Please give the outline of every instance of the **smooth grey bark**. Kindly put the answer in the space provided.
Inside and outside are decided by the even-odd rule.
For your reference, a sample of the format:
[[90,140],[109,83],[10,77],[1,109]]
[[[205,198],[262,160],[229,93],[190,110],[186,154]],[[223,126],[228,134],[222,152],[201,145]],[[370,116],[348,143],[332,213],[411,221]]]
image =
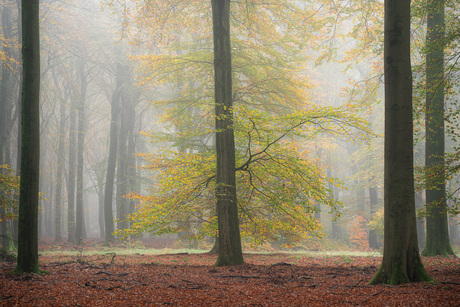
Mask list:
[[[2,16],[1,16],[3,36],[6,42],[3,47],[3,51],[5,59],[2,64],[2,74],[0,88],[0,165],[5,164],[11,166],[10,147],[10,134],[11,130],[8,126],[13,104],[12,101],[13,96],[12,89],[12,74],[11,69],[8,64],[9,60],[12,56],[12,48],[9,41],[12,37],[12,28],[11,3],[8,1],[2,5]],[[0,223],[1,227],[1,238],[2,248],[8,250],[14,249],[14,245],[10,226],[11,224],[9,220],[2,219]],[[2,206],[0,206],[0,216],[5,215],[9,209]],[[0,173],[4,171],[0,168]]]
[[[330,236],[334,239],[339,239],[341,234],[340,233],[340,226],[337,221],[335,217],[335,215],[333,212],[331,220],[332,226],[332,236]],[[337,197],[334,192],[335,188],[333,184],[330,182],[328,182],[328,187],[331,199],[332,200],[336,199]],[[333,177],[332,176],[332,169],[330,165],[329,165],[328,166],[326,170],[326,176],[329,178]],[[329,159],[329,164],[332,162]]]
[[84,211],[83,190],[84,184],[83,179],[84,157],[84,143],[86,131],[86,123],[85,104],[87,84],[85,69],[85,62],[82,58],[77,61],[77,77],[80,82],[80,87],[78,96],[79,98],[77,110],[78,110],[77,152],[76,196],[76,218],[74,243],[79,244],[82,240],[86,238],[86,229]]
[[113,193],[115,177],[115,173],[117,160],[118,127],[119,123],[120,101],[120,92],[122,84],[122,80],[120,78],[121,64],[117,64],[116,80],[116,87],[113,93],[111,101],[111,118],[108,162],[104,195],[104,209],[105,231],[105,244],[110,245],[114,240],[113,231],[114,233],[113,208]]
[[[369,189],[370,217],[371,215],[371,219],[377,211],[378,201],[378,191],[376,187],[372,186]],[[371,229],[369,229],[368,235],[368,239],[369,247],[373,249],[379,249],[380,245],[378,240],[378,236],[375,230]]]
[[445,97],[444,92],[444,43],[445,31],[444,0],[429,0],[428,4],[426,45],[427,49],[426,60],[426,114],[425,118],[426,130],[425,163],[428,172],[435,172],[438,182],[434,187],[426,189],[426,243],[422,254],[426,256],[434,256],[438,255],[447,256],[454,254],[449,237],[446,195],[444,160],[445,153],[444,102]]
[[23,42],[22,46],[23,66],[22,105],[21,124],[22,128],[21,139],[21,168],[19,214],[18,253],[16,271],[18,273],[29,272],[40,273],[38,258],[38,212],[39,178],[40,144],[39,109],[40,87],[40,62],[39,17],[39,1],[31,0],[22,0],[22,34]]
[[98,219],[100,234],[100,238],[104,239],[105,237],[105,230],[104,209],[104,178],[98,175],[97,176],[97,185],[98,205]]
[[[134,134],[135,116],[135,110],[133,106],[128,112],[128,120],[130,131],[129,129],[128,142],[128,168],[127,172],[128,178],[128,185],[131,191],[135,193],[140,193],[140,189],[138,185],[137,174],[136,151],[136,139]],[[136,206],[136,200],[132,199],[129,199],[128,204],[129,213],[135,212]],[[128,227],[130,226],[128,222]]]
[[215,106],[216,150],[217,159],[216,164],[216,190],[218,225],[219,239],[219,253],[216,266],[230,265],[239,265],[244,263],[240,236],[236,189],[235,162],[235,150],[233,122],[232,79],[231,49],[230,36],[230,0],[211,0],[212,8],[214,55]]
[[[57,159],[57,167],[56,176],[55,183],[56,181],[55,196],[55,209],[54,213],[55,221],[54,242],[62,242],[62,197],[62,190],[65,147],[64,149],[65,141],[65,134],[66,112],[66,104],[69,98],[69,90],[64,86],[63,90],[62,88],[63,96],[60,100],[59,132],[58,142]],[[54,68],[52,71],[52,76],[56,87],[60,88],[59,82]]]
[[[424,248],[426,240],[425,227],[425,222],[424,224],[425,218],[422,216],[417,216],[416,223],[417,232],[418,244],[420,250]],[[415,200],[416,210],[423,209],[424,209],[425,205],[422,195],[422,191],[418,191],[415,195]]]
[[[17,155],[16,164],[16,171],[18,176],[20,176],[21,152],[21,124],[19,119],[18,121],[17,144],[17,150],[16,157]],[[22,19],[21,0],[16,0],[18,15],[17,21],[18,37],[18,44],[22,46]],[[20,93],[22,92],[23,74],[19,72],[19,93],[17,101],[17,105],[18,111],[17,109],[18,118],[21,118],[21,112],[22,108],[21,105],[22,97]],[[13,224],[12,230],[13,234],[13,241],[18,243],[18,219],[15,219],[12,224]],[[21,63],[18,70],[21,70],[22,60],[17,60]],[[18,214],[18,209],[16,209],[16,214]]]
[[116,197],[117,219],[118,219],[117,228],[121,230],[128,228],[129,224],[127,220],[128,212],[129,212],[128,201],[124,196],[128,193],[128,144],[127,144],[129,132],[128,114],[129,114],[131,106],[130,96],[128,92],[129,82],[130,76],[129,67],[125,65],[120,65],[117,78],[121,80],[122,83],[119,94],[120,100],[120,105],[122,112],[120,112],[120,127],[118,137],[117,169],[116,192]]
[[67,214],[68,234],[68,242],[74,243],[75,237],[75,197],[76,163],[77,159],[76,150],[76,131],[77,125],[76,108],[76,104],[75,99],[73,96],[71,99],[70,117],[69,138],[69,149],[68,168],[67,191],[68,210]]
[[431,280],[424,268],[420,258],[417,239],[414,193],[414,176],[412,98],[412,77],[410,55],[410,0],[385,0],[384,35],[384,64],[385,86],[385,114],[384,185],[384,247],[382,265],[369,284],[398,284]]

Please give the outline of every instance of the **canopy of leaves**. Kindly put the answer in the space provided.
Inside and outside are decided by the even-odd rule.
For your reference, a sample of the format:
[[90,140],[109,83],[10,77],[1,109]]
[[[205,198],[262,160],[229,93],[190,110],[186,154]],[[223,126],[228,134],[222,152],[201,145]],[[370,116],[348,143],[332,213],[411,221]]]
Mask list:
[[[290,242],[298,241],[307,235],[320,235],[321,226],[313,215],[319,202],[335,210],[340,204],[331,199],[327,183],[340,184],[337,180],[325,177],[324,172],[303,142],[326,133],[349,136],[356,130],[367,131],[366,122],[356,116],[356,108],[351,105],[335,108],[322,106],[312,102],[311,96],[314,85],[306,74],[307,51],[315,48],[325,21],[317,14],[314,6],[301,6],[294,1],[267,1],[236,2],[232,4],[232,48],[234,85],[234,126],[237,156],[237,193],[242,235],[256,244],[280,239]],[[147,231],[158,233],[189,231],[193,236],[214,235],[216,231],[214,188],[215,170],[213,96],[213,75],[210,4],[202,1],[140,1],[133,19],[137,25],[130,30],[137,32],[134,43],[140,47],[142,55],[132,56],[139,64],[139,83],[167,87],[167,94],[152,101],[158,106],[163,106],[162,122],[167,128],[160,132],[150,133],[153,142],[165,145],[154,154],[142,154],[146,161],[146,168],[152,171],[154,183],[147,196],[130,194],[141,202],[138,211],[131,216],[132,228],[125,231],[124,235]]]

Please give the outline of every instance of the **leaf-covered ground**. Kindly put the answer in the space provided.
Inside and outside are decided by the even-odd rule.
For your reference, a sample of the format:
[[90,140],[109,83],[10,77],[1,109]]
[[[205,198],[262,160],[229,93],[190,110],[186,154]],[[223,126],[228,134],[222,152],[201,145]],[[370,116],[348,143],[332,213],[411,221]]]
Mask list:
[[460,260],[456,258],[423,258],[427,270],[440,284],[415,283],[398,286],[379,285],[371,287],[367,284],[379,267],[382,258],[376,257],[322,256],[314,257],[302,254],[245,254],[246,265],[231,267],[213,267],[217,256],[206,254],[176,254],[154,255],[136,254],[120,255],[113,253],[91,254],[83,252],[71,254],[57,253],[46,253],[40,256],[41,269],[51,272],[46,275],[12,275],[7,273],[14,269],[15,264],[10,262],[0,262],[0,304],[7,306],[174,306],[342,306],[355,305],[378,306],[460,306]]

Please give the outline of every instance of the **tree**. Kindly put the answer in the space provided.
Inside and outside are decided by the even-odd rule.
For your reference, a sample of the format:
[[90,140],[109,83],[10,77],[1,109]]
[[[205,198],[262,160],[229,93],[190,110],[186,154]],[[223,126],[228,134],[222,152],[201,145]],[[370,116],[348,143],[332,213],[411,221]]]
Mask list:
[[427,187],[426,192],[426,243],[422,255],[429,256],[441,255],[446,256],[454,254],[449,238],[447,202],[445,180],[446,182],[445,157],[445,135],[444,122],[445,116],[444,111],[445,107],[444,103],[445,95],[444,64],[445,29],[444,14],[444,1],[440,1],[428,0],[428,7],[427,22],[426,45],[427,50],[426,59],[426,116],[425,114],[426,128],[425,167],[429,173],[436,172],[436,184]]
[[236,190],[235,161],[235,150],[233,112],[232,77],[231,48],[230,37],[230,0],[212,0],[213,39],[214,45],[214,55],[215,111],[216,121],[215,126],[216,132],[216,192],[218,227],[219,254],[216,265],[238,265],[244,263],[240,236]]
[[431,279],[426,272],[420,258],[417,239],[414,191],[413,145],[412,94],[412,79],[410,53],[410,0],[385,0],[384,33],[384,61],[385,83],[385,136],[384,197],[384,251],[381,267],[369,284],[387,283],[396,285],[409,282],[430,281]]
[[[232,57],[233,129],[235,140],[237,195],[241,236],[257,244],[277,241],[282,244],[298,242],[307,235],[320,235],[320,224],[313,218],[314,204],[319,202],[335,209],[337,204],[327,190],[327,182],[338,182],[325,177],[317,163],[313,162],[303,139],[313,139],[325,131],[337,134],[360,122],[354,116],[354,107],[331,108],[319,106],[311,101],[311,82],[303,76],[305,59],[302,45],[305,40],[305,28],[296,22],[306,17],[306,12],[290,1],[275,1],[253,5],[243,2],[232,5],[232,28],[239,34],[232,36]],[[141,200],[140,210],[131,216],[132,226],[125,234],[147,231],[157,234],[193,230],[195,236],[214,236],[217,231],[215,212],[215,194],[208,191],[215,188],[216,171],[212,114],[215,104],[212,99],[213,56],[207,43],[212,39],[205,30],[211,28],[204,1],[189,2],[177,0],[178,12],[170,22],[174,24],[181,20],[194,26],[180,28],[165,25],[165,29],[174,28],[163,36],[172,35],[173,44],[163,46],[161,54],[151,53],[135,57],[142,65],[142,81],[156,87],[163,83],[176,89],[173,96],[153,101],[164,109],[162,120],[169,131],[151,133],[155,144],[166,144],[156,153],[144,155],[147,169],[151,170],[154,180],[148,196],[130,195]],[[160,6],[147,6],[139,18],[144,26],[148,19],[157,20],[168,8]],[[144,33],[154,34],[158,23],[153,21]],[[191,11],[195,14],[182,14]]]
[[[68,177],[67,184],[67,190],[68,210],[67,215],[68,237],[68,242],[74,243],[75,239],[75,186],[77,157],[76,150],[76,138],[77,122],[76,101],[75,97],[72,97],[71,100],[70,116],[69,139]],[[73,91],[74,95],[77,90],[74,85]]]
[[31,0],[24,0],[22,3],[22,35],[23,43],[22,47],[23,65],[22,103],[21,126],[21,168],[19,212],[18,257],[16,269],[17,273],[29,272],[40,273],[38,258],[38,212],[40,141],[39,118],[40,78],[40,57],[39,24],[39,1]]
[[104,196],[105,244],[110,244],[114,241],[113,230],[114,232],[113,210],[112,206],[114,182],[115,180],[115,173],[117,157],[117,153],[118,133],[121,92],[123,82],[122,72],[123,74],[122,64],[117,63],[116,68],[116,88],[114,89],[111,101],[111,116],[108,163],[106,177]]
[[79,58],[76,63],[77,78],[79,79],[80,87],[78,91],[76,91],[78,98],[78,105],[77,110],[78,114],[77,153],[77,167],[76,202],[76,222],[74,243],[79,245],[81,240],[86,238],[86,231],[84,213],[83,186],[84,151],[85,148],[84,143],[86,131],[85,101],[86,97],[87,82],[87,78],[85,70],[85,59]]
[[[2,4],[2,10],[1,19],[3,47],[0,58],[2,62],[0,88],[0,165],[10,165],[10,136],[11,128],[9,127],[11,114],[13,109],[13,72],[11,66],[14,61],[12,58],[13,54],[13,33],[12,10],[13,2],[7,1]],[[2,249],[11,250],[15,247],[12,238],[9,220],[3,219],[0,221],[1,231],[1,235]],[[7,215],[7,208],[4,206],[0,206],[0,215]],[[0,176],[6,175],[3,168],[0,168]],[[5,191],[0,190],[0,197],[7,195],[1,195]]]
[[[60,97],[60,104],[59,131],[57,155],[57,167],[56,178],[55,201],[55,242],[62,242],[62,227],[61,223],[62,217],[62,186],[64,162],[65,123],[66,117],[66,108],[65,104],[67,103],[69,97],[70,91],[64,82],[64,89],[65,95]],[[60,86],[57,78],[55,69],[52,69],[52,75],[54,82],[55,86],[59,89]]]

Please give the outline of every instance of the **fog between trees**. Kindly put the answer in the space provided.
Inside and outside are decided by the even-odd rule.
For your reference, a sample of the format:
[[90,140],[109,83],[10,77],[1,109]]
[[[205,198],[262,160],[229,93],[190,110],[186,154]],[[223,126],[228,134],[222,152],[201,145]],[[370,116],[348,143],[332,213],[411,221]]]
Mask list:
[[[40,237],[83,244],[88,237],[111,243],[140,236],[165,235],[177,240],[177,244],[211,250],[218,227],[216,216],[216,146],[223,143],[214,135],[222,131],[234,132],[235,166],[236,193],[243,249],[258,246],[266,249],[325,248],[329,245],[379,251],[383,245],[384,133],[383,54],[383,1],[361,1],[356,6],[313,1],[231,2],[232,107],[223,105],[222,113],[214,110],[214,68],[213,37],[211,1],[72,1],[40,1],[41,80],[40,105],[40,199],[38,224]],[[416,188],[414,198],[419,209],[418,228],[419,247],[425,246],[425,189],[434,190],[439,181],[445,181],[447,204],[452,210],[444,229],[450,233],[450,242],[458,246],[458,128],[458,39],[455,35],[455,1],[446,1],[445,72],[431,87],[444,83],[445,123],[445,168],[422,171],[425,161],[425,103],[433,89],[425,89],[425,53],[436,40],[426,46],[426,13],[417,3],[413,4],[411,56],[414,92],[414,145],[414,155]],[[1,101],[2,163],[19,170],[18,132],[21,73],[17,1],[2,0],[2,84]],[[2,223],[2,238],[18,238],[14,219]],[[226,126],[215,126],[215,121],[228,119],[230,113],[234,119]],[[15,210],[3,207],[2,216]]]

